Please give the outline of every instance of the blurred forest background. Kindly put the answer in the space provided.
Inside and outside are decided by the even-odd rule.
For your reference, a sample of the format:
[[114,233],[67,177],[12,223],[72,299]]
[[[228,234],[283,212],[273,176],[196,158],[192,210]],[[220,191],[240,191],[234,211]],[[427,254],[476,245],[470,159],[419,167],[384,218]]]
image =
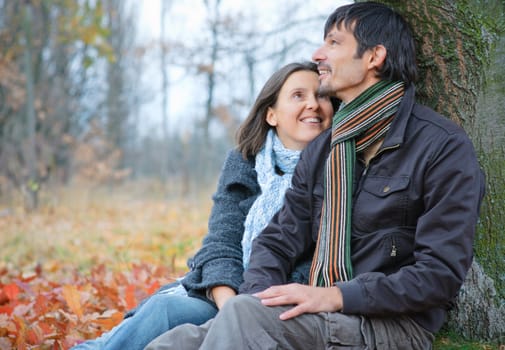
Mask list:
[[[232,1],[192,1],[188,2],[147,0],[142,2],[121,0],[83,1],[57,0],[0,1],[0,18],[1,35],[0,88],[0,195],[7,200],[21,192],[26,209],[37,208],[40,193],[44,187],[67,185],[80,181],[102,184],[113,184],[119,181],[149,178],[186,193],[204,188],[214,181],[226,151],[234,144],[234,134],[240,121],[244,119],[255,96],[271,72],[290,60],[310,60],[310,54],[322,38],[321,27],[328,12],[342,2],[334,2],[330,8],[304,1],[281,1],[267,7],[272,9],[268,16],[254,5],[245,10]],[[139,13],[153,6],[159,11],[141,21]],[[153,28],[158,28],[156,36],[141,40]]]
[[[122,313],[160,286],[185,272],[185,261],[198,247],[205,231],[211,196],[226,151],[234,146],[234,135],[266,78],[278,67],[293,60],[310,60],[311,53],[322,41],[323,24],[330,11],[347,1],[286,0],[268,1],[198,0],[0,0],[0,349],[14,343],[20,348],[36,344],[66,347],[74,341],[95,336],[119,322]],[[505,310],[505,25],[503,0],[425,0],[417,2],[382,1],[417,16],[413,19],[422,54],[429,59],[419,62],[424,74],[419,89],[422,101],[462,124],[473,139],[488,180],[488,194],[484,202],[476,244],[476,256],[492,281],[495,307]],[[454,33],[437,30],[445,17],[457,24]],[[452,47],[459,35],[469,39],[460,47]]]

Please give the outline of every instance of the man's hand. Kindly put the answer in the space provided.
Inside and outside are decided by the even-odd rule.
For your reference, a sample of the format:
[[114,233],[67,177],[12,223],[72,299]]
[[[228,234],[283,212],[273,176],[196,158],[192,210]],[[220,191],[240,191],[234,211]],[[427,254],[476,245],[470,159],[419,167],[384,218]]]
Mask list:
[[287,284],[289,285],[274,286],[253,295],[261,299],[263,305],[270,306],[276,306],[295,305],[293,308],[279,315],[281,320],[287,320],[305,313],[332,312],[340,311],[343,306],[341,290],[337,287],[323,288],[325,287],[315,287],[298,284]]

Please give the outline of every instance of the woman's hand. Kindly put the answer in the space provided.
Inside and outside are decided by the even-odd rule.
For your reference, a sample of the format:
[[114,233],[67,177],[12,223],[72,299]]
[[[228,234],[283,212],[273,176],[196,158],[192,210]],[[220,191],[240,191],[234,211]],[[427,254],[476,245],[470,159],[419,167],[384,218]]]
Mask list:
[[236,292],[231,288],[227,286],[216,286],[211,289],[211,295],[214,301],[218,308],[219,309],[221,309],[225,302],[232,297],[236,296]]

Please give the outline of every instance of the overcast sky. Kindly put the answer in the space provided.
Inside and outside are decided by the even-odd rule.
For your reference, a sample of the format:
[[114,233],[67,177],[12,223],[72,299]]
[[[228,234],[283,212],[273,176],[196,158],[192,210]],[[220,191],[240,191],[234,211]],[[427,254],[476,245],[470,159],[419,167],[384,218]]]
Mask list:
[[[203,0],[169,0],[173,3],[166,20],[166,37],[189,40],[205,26],[206,14]],[[271,29],[272,25],[279,23],[280,7],[284,1],[259,0],[254,1],[248,0],[221,0],[221,14],[241,12],[246,18],[256,17],[263,30]],[[192,88],[193,81],[184,77],[184,72],[170,71],[170,79],[177,81],[178,89],[171,89],[169,99],[169,112],[170,128],[181,128],[187,124],[188,115],[193,114],[189,111],[194,107],[194,102],[188,93]],[[139,8],[139,26],[138,41],[144,44],[157,41],[160,37],[160,24],[161,0],[144,0],[136,3]],[[143,74],[143,79],[150,87],[152,100],[141,108],[142,119],[149,121],[148,126],[159,130],[161,122],[161,97],[160,64],[156,62],[151,62],[151,69]],[[329,14],[340,5],[352,2],[348,0],[308,0],[303,2],[299,11],[290,20]],[[315,38],[309,38],[316,41],[322,40],[323,22],[314,34]],[[293,57],[293,60],[310,59],[312,52],[307,51],[305,57]],[[185,118],[184,122],[180,118]]]

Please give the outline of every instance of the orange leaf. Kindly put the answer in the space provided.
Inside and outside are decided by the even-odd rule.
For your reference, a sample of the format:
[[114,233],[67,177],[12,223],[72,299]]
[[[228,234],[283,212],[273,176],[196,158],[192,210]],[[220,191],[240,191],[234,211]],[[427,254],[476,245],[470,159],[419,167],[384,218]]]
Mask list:
[[156,280],[151,284],[147,290],[148,295],[150,295],[152,294],[160,288],[160,284],[159,281]]
[[25,340],[26,332],[26,325],[24,320],[20,317],[14,314],[13,319],[13,320],[16,326],[16,332],[17,330],[16,337],[16,346],[18,350],[22,350],[26,349],[26,344]]
[[64,285],[62,288],[63,295],[71,311],[75,314],[80,318],[83,316],[83,313],[80,300],[80,294],[76,287],[72,285]]
[[135,285],[131,284],[129,284],[126,289],[125,296],[126,307],[129,309],[134,308],[136,305],[137,304],[135,294]]
[[8,299],[12,301],[16,299],[19,293],[19,288],[16,283],[12,283],[5,285],[3,288],[5,294],[8,298]]
[[115,326],[121,322],[123,318],[123,313],[112,310],[111,311],[107,313],[107,316],[105,313],[92,321],[94,323],[99,325],[104,328],[102,329],[108,330],[112,329]]

